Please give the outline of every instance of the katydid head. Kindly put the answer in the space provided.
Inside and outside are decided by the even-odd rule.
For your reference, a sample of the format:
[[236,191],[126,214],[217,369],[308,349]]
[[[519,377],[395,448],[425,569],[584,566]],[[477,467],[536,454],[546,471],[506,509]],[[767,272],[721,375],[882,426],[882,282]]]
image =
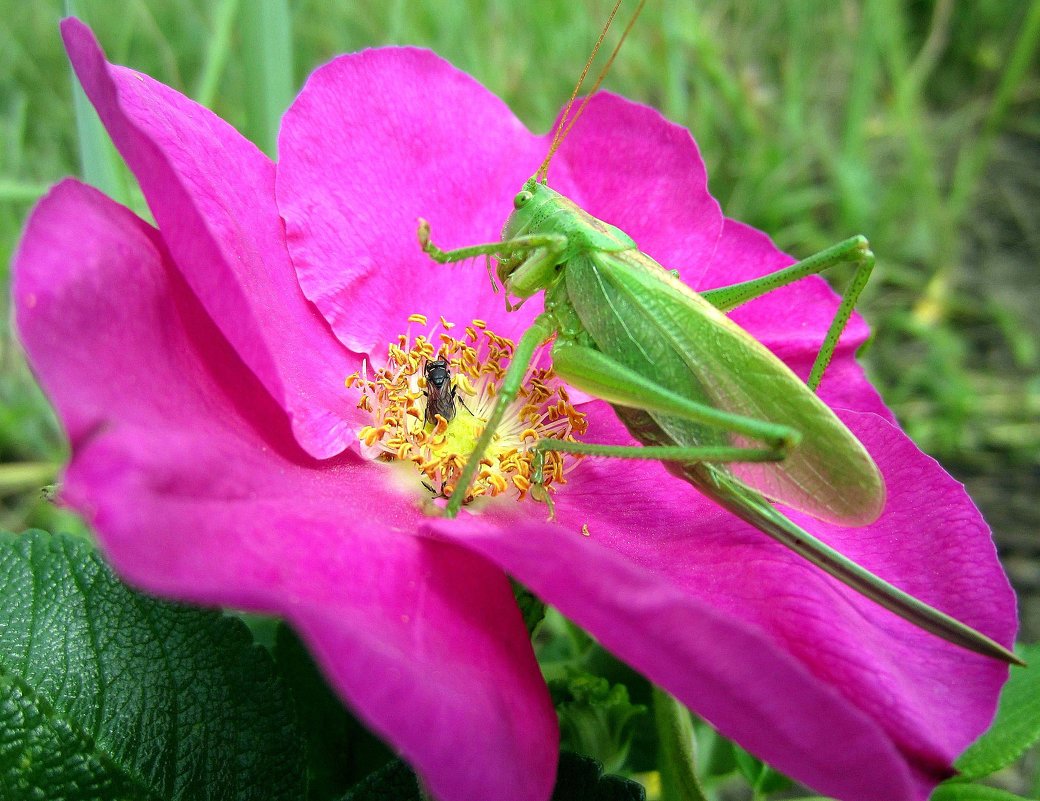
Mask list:
[[502,237],[505,242],[518,242],[518,247],[498,257],[496,273],[507,294],[523,300],[551,286],[561,276],[566,256],[566,237],[553,234],[552,218],[560,212],[559,194],[532,176],[514,198],[514,210],[506,220]]
[[503,241],[509,241],[527,235],[541,232],[546,221],[552,216],[554,199],[558,198],[559,194],[544,184],[539,182],[535,176],[526,181],[521,189],[513,199],[513,211],[506,220],[502,233]]

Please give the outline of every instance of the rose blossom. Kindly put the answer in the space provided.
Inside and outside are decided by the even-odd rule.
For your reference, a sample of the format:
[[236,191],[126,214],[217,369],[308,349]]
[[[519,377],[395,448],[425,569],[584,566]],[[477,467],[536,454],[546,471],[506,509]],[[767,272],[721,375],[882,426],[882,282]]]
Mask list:
[[[118,571],[134,584],[171,598],[281,614],[301,633],[344,701],[412,763],[435,796],[446,801],[545,801],[552,789],[558,742],[556,719],[506,576],[513,576],[595,635],[602,644],[756,755],[818,791],[852,801],[923,799],[991,719],[1007,666],[947,644],[866,600],[715,506],[653,463],[584,458],[555,494],[557,520],[547,523],[545,506],[507,493],[452,521],[423,514],[430,492],[364,451],[357,433],[373,421],[343,379],[363,366],[378,367],[415,312],[463,323],[480,317],[499,335],[516,340],[537,308],[507,314],[480,264],[440,267],[421,254],[415,240],[416,218],[429,218],[439,245],[454,247],[496,240],[514,194],[543,158],[548,137],[531,135],[496,97],[431,53],[412,49],[371,50],[337,59],[314,73],[282,123],[277,167],[221,119],[148,76],[107,63],[88,28],[70,19],[61,28],[75,71],[143,190],[158,229],[74,179],[62,182],[34,209],[15,259],[16,322],[31,363],[65,426],[73,449],[61,497],[88,520]],[[961,487],[901,433],[852,358],[867,329],[858,318],[848,327],[820,393],[868,448],[887,480],[888,506],[874,525],[847,530],[791,512],[792,519],[875,573],[1006,644],[1016,627],[1014,600],[981,517]],[[719,213],[692,138],[648,108],[603,93],[595,98],[554,161],[553,185],[589,212],[622,228],[646,251],[696,289],[735,283],[791,263],[764,235]],[[806,375],[837,303],[824,281],[812,278],[754,301],[731,315],[801,375]],[[606,403],[583,401],[588,442],[632,442]]]

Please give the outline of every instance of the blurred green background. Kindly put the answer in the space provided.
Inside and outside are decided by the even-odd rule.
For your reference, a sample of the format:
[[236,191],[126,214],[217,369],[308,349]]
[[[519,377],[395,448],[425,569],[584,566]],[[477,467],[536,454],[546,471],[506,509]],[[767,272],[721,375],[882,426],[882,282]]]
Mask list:
[[[876,332],[863,361],[910,435],[967,485],[996,532],[1009,571],[1024,599],[1025,640],[1040,634],[1040,525],[1036,500],[1040,486],[1040,159],[1040,3],[1026,0],[789,0],[687,2],[650,2],[607,79],[606,87],[654,106],[693,132],[707,161],[712,190],[729,215],[757,225],[793,254],[806,255],[855,232],[869,235],[880,263],[860,308]],[[497,92],[537,132],[549,128],[609,10],[607,3],[565,4],[553,0],[282,2],[271,0],[79,0],[74,10],[93,27],[112,60],[142,70],[208,105],[271,153],[278,117],[310,70],[340,52],[391,42],[430,46]],[[25,215],[50,183],[82,170],[70,75],[56,28],[64,3],[0,0],[0,266],[4,282]],[[0,527],[70,528],[76,522],[51,506],[40,491],[65,456],[62,437],[7,328],[0,339]],[[141,213],[148,214],[125,171],[93,176]]]

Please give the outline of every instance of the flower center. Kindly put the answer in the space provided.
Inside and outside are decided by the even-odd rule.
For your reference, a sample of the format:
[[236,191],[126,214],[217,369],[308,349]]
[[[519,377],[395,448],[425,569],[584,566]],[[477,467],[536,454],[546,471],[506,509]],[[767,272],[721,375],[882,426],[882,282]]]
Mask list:
[[[424,333],[411,338],[411,329],[389,345],[386,363],[370,376],[366,365],[346,379],[346,387],[359,386],[362,393],[358,407],[372,413],[373,423],[357,432],[367,456],[385,461],[411,462],[418,470],[423,484],[436,496],[451,497],[461,473],[489,419],[515,346],[513,341],[489,331],[484,320],[473,320],[458,337],[450,333],[456,326],[442,318]],[[477,476],[463,501],[515,491],[518,501],[531,496],[535,443],[544,438],[572,440],[586,431],[586,416],[572,407],[566,391],[550,368],[530,367],[517,397],[511,402],[482,459]],[[566,482],[565,474],[578,457],[549,450],[545,452],[542,485],[547,493]],[[407,322],[427,327],[427,316],[414,313]]]

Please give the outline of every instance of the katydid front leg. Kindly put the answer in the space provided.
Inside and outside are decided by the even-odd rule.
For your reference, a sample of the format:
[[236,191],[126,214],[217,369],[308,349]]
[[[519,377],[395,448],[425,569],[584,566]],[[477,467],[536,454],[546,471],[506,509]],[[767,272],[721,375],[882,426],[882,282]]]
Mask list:
[[[531,271],[537,271],[547,264],[552,265],[558,263],[566,250],[568,242],[567,237],[561,234],[544,234],[522,235],[509,240],[466,247],[445,252],[429,241],[430,225],[425,219],[419,218],[418,239],[423,251],[438,263],[453,263],[483,255],[489,259],[494,255],[500,262],[511,263],[515,266],[514,275],[518,278]],[[511,312],[523,306],[523,300],[516,304],[510,302],[507,294],[505,300],[506,309]],[[492,286],[497,291],[489,260],[488,270]]]
[[482,459],[498,429],[509,405],[516,399],[536,350],[554,334],[556,329],[550,316],[544,313],[537,317],[521,337],[515,349],[508,369],[499,388],[494,408],[473,451],[465,465],[444,511],[446,516],[450,518],[457,516],[469,488],[477,474]]
[[817,390],[824,371],[830,362],[841,334],[847,325],[858,298],[868,282],[875,264],[875,258],[865,237],[855,236],[785,268],[748,281],[698,293],[722,312],[729,311],[753,299],[812,275],[821,273],[839,264],[854,263],[857,267],[852,279],[847,287],[815,360],[806,384],[813,391]]
[[[444,512],[447,517],[457,516],[469,488],[477,474],[480,462],[491,443],[508,407],[518,394],[535,351],[556,332],[556,327],[550,315],[544,314],[538,316],[518,341],[508,370],[499,389],[495,405],[482,433],[462,472]],[[427,220],[419,219],[418,240],[424,252],[439,263],[453,263],[482,255],[493,256],[516,262],[518,271],[557,262],[567,247],[567,239],[564,235],[552,234],[521,236],[508,240],[445,251],[435,246],[430,239],[430,228]],[[509,310],[510,305],[507,297],[506,304]]]
[[549,256],[561,254],[565,248],[567,241],[565,236],[552,234],[540,234],[521,236],[508,240],[471,246],[448,251],[443,250],[434,245],[430,239],[430,224],[424,219],[420,218],[417,233],[417,237],[423,251],[438,263],[454,263],[478,256],[507,256],[525,251],[545,250]]

